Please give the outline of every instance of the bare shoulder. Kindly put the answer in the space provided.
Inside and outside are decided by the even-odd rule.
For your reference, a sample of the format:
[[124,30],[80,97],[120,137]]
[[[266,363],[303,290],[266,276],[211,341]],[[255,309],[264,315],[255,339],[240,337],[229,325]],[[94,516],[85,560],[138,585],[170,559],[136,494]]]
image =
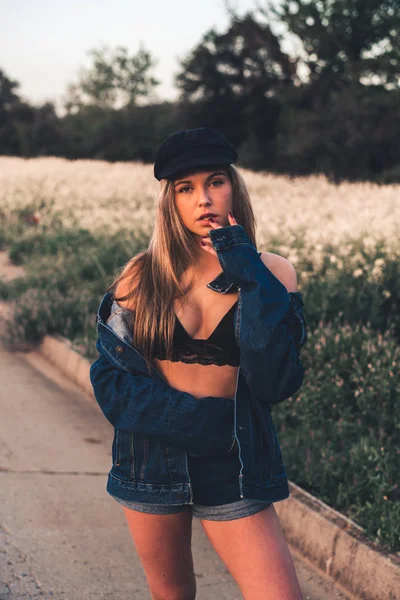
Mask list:
[[286,288],[288,293],[298,291],[297,284],[297,277],[295,269],[291,262],[287,259],[274,253],[268,252],[262,252],[260,256],[261,259],[265,265]]
[[[125,266],[120,275],[121,279],[117,283],[114,293],[114,297],[117,299],[120,297],[124,297],[130,293],[133,289],[133,284],[136,268],[131,259]],[[135,310],[134,295],[124,300],[117,300],[119,306],[126,308],[130,310]]]

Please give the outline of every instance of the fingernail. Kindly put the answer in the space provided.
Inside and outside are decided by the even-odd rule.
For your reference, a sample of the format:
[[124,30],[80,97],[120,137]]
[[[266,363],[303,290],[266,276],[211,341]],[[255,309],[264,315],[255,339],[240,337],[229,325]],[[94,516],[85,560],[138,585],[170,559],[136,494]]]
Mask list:
[[231,212],[228,213],[231,218],[233,218],[233,216]]
[[210,221],[214,223],[215,221],[213,218],[209,218],[209,222]]

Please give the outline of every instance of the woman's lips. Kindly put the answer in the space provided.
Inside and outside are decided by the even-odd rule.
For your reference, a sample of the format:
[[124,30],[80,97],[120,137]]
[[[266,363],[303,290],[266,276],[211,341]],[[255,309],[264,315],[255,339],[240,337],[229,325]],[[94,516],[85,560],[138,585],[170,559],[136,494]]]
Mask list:
[[206,217],[198,220],[202,223],[208,223],[209,225],[210,219],[213,219],[215,222],[217,218],[217,217]]

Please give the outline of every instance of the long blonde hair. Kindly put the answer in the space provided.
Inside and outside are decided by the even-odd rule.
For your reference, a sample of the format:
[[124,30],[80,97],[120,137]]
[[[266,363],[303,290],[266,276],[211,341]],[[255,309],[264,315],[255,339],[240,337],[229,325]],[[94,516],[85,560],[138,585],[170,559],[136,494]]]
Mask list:
[[[184,287],[180,282],[180,277],[190,266],[196,264],[201,249],[193,233],[185,227],[176,208],[173,180],[162,179],[156,209],[154,229],[147,249],[137,254],[123,266],[107,291],[113,291],[116,302],[133,299],[128,305],[132,306],[133,326],[133,345],[144,356],[150,375],[154,360],[154,352],[159,343],[166,349],[166,359],[172,360],[172,346],[175,323],[174,302],[177,298],[184,299],[193,286],[193,279]],[[232,186],[232,209],[234,217],[243,228],[252,242],[256,245],[255,232],[256,222],[246,184],[243,178],[234,165],[228,165],[225,170],[230,178]],[[122,281],[124,290],[130,290],[123,296],[115,296],[115,290]]]

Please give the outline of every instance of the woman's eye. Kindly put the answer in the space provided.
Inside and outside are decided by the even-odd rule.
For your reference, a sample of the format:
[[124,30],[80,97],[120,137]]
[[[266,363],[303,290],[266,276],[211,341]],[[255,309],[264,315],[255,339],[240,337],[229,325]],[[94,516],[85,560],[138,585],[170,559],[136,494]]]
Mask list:
[[[212,180],[214,181],[210,182],[210,185],[215,183],[222,184],[225,182],[222,180]],[[179,193],[184,192],[184,190],[190,189],[191,186],[185,186],[179,190]]]

